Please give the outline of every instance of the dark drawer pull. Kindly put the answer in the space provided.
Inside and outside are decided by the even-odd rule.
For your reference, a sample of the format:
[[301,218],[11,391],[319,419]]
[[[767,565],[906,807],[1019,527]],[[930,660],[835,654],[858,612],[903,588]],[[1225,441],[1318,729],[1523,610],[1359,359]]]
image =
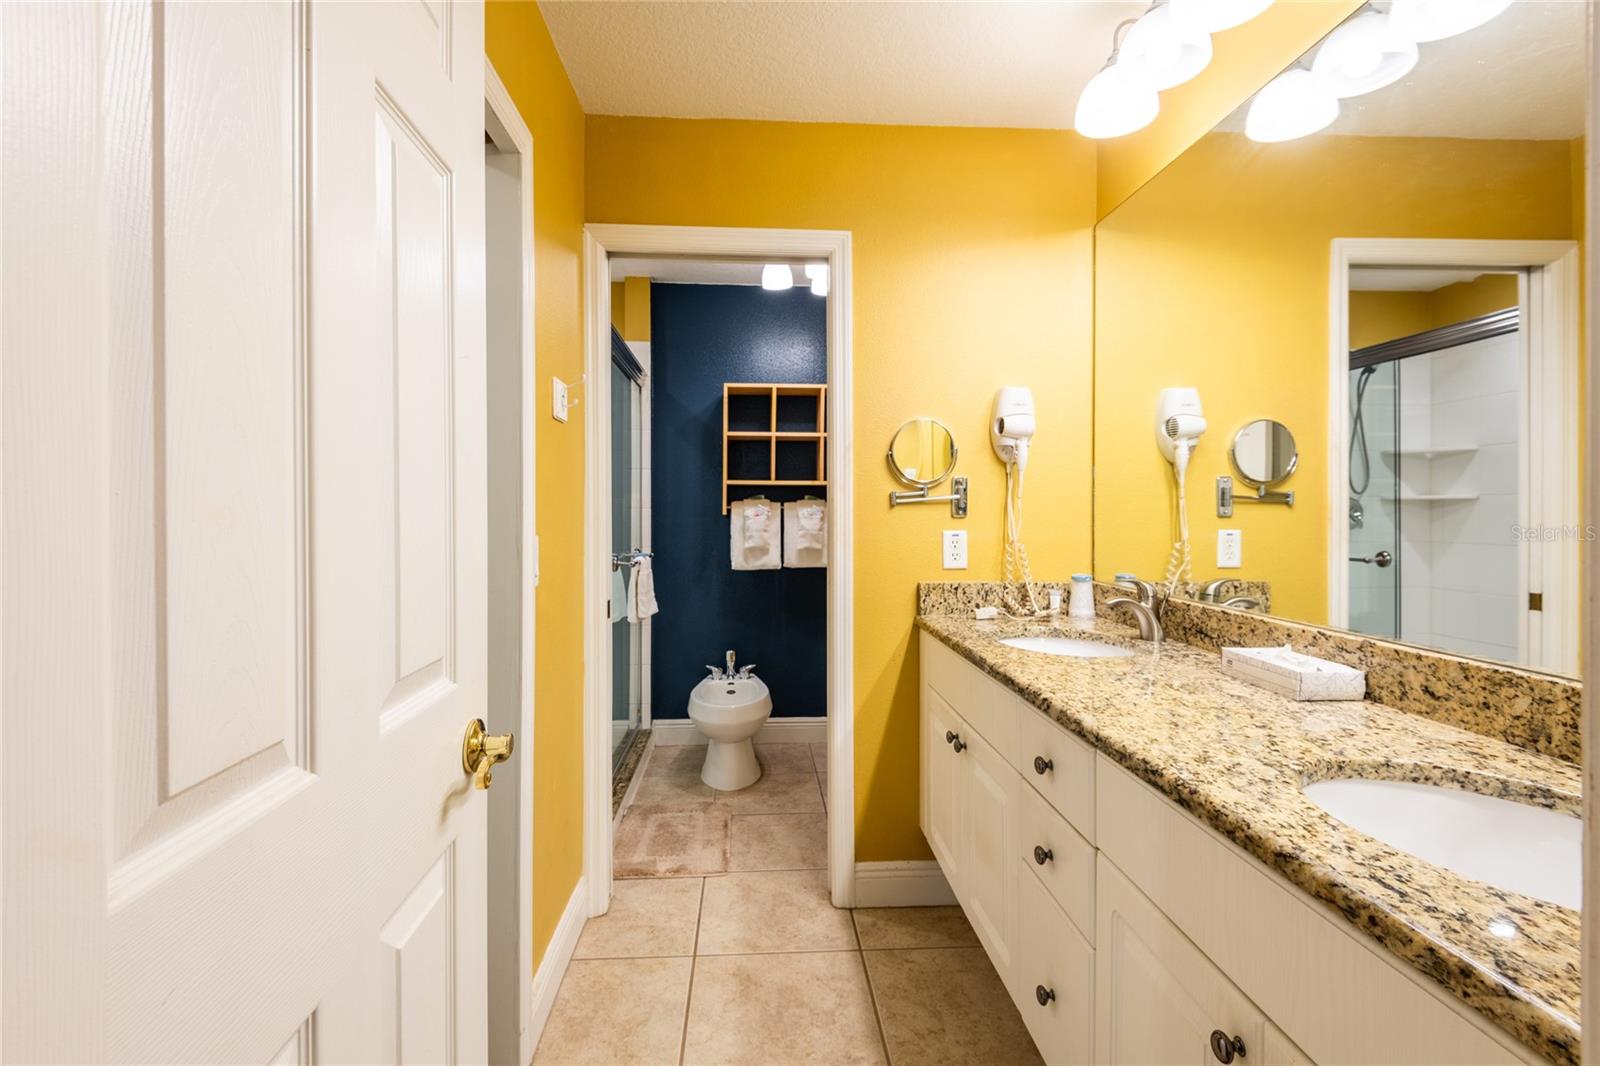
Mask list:
[[1041,1006],[1046,1006],[1052,1001],[1056,1000],[1056,993],[1042,984],[1036,987],[1036,999]]
[[952,731],[947,730],[945,736],[945,740],[947,744],[951,743],[955,740],[957,735]]
[[1216,1029],[1210,1034],[1209,1043],[1214,1057],[1225,1066],[1233,1061],[1235,1057],[1242,1058],[1246,1057],[1246,1047],[1240,1036],[1230,1036],[1220,1029]]
[[1053,850],[1044,848],[1043,846],[1035,846],[1033,850],[1033,856],[1036,863],[1042,866],[1053,859]]
[[1033,766],[1037,774],[1043,775],[1048,771],[1053,770],[1053,761],[1042,756],[1036,756],[1033,761]]
[[953,741],[953,748],[958,754],[969,746],[958,736],[956,736]]

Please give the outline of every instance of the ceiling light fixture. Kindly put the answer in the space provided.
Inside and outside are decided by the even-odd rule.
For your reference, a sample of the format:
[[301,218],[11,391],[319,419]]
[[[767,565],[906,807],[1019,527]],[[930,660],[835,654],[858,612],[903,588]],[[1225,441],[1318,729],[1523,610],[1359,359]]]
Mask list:
[[1129,69],[1118,66],[1114,54],[1112,60],[1085,85],[1076,106],[1074,126],[1079,135],[1096,139],[1118,137],[1137,131],[1154,120],[1159,110],[1157,91],[1146,81]]
[[1174,17],[1208,33],[1215,33],[1235,27],[1254,18],[1271,6],[1272,0],[1171,0],[1170,5]]
[[810,289],[813,295],[826,297],[829,291],[829,267],[827,263],[820,264],[807,264],[804,269],[805,275],[810,282]]
[[1389,20],[1394,31],[1413,42],[1421,43],[1445,39],[1471,30],[1488,22],[1511,6],[1512,0],[1395,0],[1389,12]]
[[1403,78],[1418,62],[1418,50],[1415,42],[1395,31],[1388,16],[1374,10],[1369,10],[1345,22],[1331,32],[1319,48],[1311,66],[1312,73],[1323,82],[1334,95],[1343,98],[1356,96],[1382,88]]
[[1128,70],[1157,90],[1171,88],[1192,79],[1208,65],[1212,57],[1212,45],[1209,33],[1192,22],[1175,18],[1171,4],[1152,8],[1134,22],[1120,45],[1116,66]]
[[1317,132],[1332,123],[1339,115],[1339,100],[1324,82],[1310,71],[1302,67],[1295,67],[1279,75],[1257,93],[1247,113],[1245,132],[1251,140],[1263,143],[1274,143],[1296,139]]
[[788,264],[766,264],[763,268],[761,282],[763,289],[771,291],[781,291],[791,289],[794,285],[793,271]]

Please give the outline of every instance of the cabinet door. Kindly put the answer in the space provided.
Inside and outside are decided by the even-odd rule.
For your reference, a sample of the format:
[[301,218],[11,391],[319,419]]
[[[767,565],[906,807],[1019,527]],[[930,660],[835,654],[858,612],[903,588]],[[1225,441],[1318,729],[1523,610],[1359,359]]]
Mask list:
[[961,849],[958,845],[959,815],[962,789],[961,760],[945,737],[962,732],[966,728],[948,703],[932,686],[925,681],[922,686],[922,830],[952,890],[960,897],[964,891]]
[[1094,956],[1090,947],[1039,880],[1027,872],[1018,875],[1017,961],[1012,987],[1014,1001],[1045,1062],[1051,1065],[1092,1063]]
[[1096,963],[1096,1062],[1110,1064],[1187,1064],[1191,1066],[1216,1066],[1220,1059],[1212,1050],[1212,1033],[1243,1043],[1243,1066],[1263,1054],[1266,1022],[1263,1014],[1103,855],[1098,859]]
[[962,787],[960,843],[963,886],[958,894],[970,920],[1002,978],[1009,982],[1014,958],[1016,887],[1018,869],[1014,849],[1018,778],[1010,763],[971,729],[961,733],[957,775]]

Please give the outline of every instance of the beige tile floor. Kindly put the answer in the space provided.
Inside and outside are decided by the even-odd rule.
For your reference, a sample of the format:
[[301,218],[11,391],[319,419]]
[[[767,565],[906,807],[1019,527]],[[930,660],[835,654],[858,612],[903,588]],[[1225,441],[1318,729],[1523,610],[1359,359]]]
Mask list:
[[952,1063],[1033,1064],[1041,1062],[998,976],[958,907],[835,910],[827,895],[822,745],[774,745],[758,751],[768,774],[744,796],[694,788],[702,748],[658,748],[645,764],[639,794],[617,831],[617,877],[609,913],[586,924],[535,1056],[537,1066],[568,1064],[716,1064],[887,1063],[897,1066]]

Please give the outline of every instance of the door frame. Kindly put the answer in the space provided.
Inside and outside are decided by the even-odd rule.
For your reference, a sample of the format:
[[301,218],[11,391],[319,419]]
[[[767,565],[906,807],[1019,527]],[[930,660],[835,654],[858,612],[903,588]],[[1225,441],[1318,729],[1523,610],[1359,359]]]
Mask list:
[[[534,702],[536,590],[539,578],[536,477],[537,379],[535,359],[534,150],[533,137],[487,54],[484,59],[486,121],[497,121],[520,156],[521,244],[521,542],[520,708],[517,747],[520,808],[516,831],[518,914],[511,916],[489,915],[489,929],[518,929],[518,972],[519,1056],[523,1064],[532,1061],[538,1034],[534,1026],[533,949],[534,780],[535,707]],[[490,840],[491,849],[502,842]]]
[[851,235],[849,231],[640,225],[590,223],[585,226],[583,256],[586,392],[584,533],[584,874],[591,917],[608,909],[612,882],[611,768],[609,754],[610,642],[603,606],[609,595],[610,516],[606,493],[610,458],[609,407],[610,255],[717,256],[772,260],[825,259],[830,270],[826,345],[830,402],[827,465],[830,501],[827,592],[828,864],[832,905],[846,909],[854,904],[853,619],[853,576]]
[[[1451,266],[1526,270],[1522,296],[1525,382],[1538,376],[1544,387],[1527,391],[1522,413],[1523,524],[1572,529],[1573,535],[1543,543],[1536,562],[1523,547],[1519,579],[1520,602],[1531,592],[1543,593],[1543,611],[1518,611],[1530,667],[1570,675],[1578,673],[1580,634],[1580,456],[1571,443],[1582,438],[1579,392],[1582,359],[1579,243],[1565,240],[1511,240],[1342,238],[1331,241],[1329,328],[1328,488],[1329,526],[1327,594],[1329,626],[1348,626],[1349,525],[1339,520],[1348,508],[1348,440],[1343,413],[1348,410],[1349,270],[1352,266]],[[1529,461],[1530,442],[1542,458]]]

